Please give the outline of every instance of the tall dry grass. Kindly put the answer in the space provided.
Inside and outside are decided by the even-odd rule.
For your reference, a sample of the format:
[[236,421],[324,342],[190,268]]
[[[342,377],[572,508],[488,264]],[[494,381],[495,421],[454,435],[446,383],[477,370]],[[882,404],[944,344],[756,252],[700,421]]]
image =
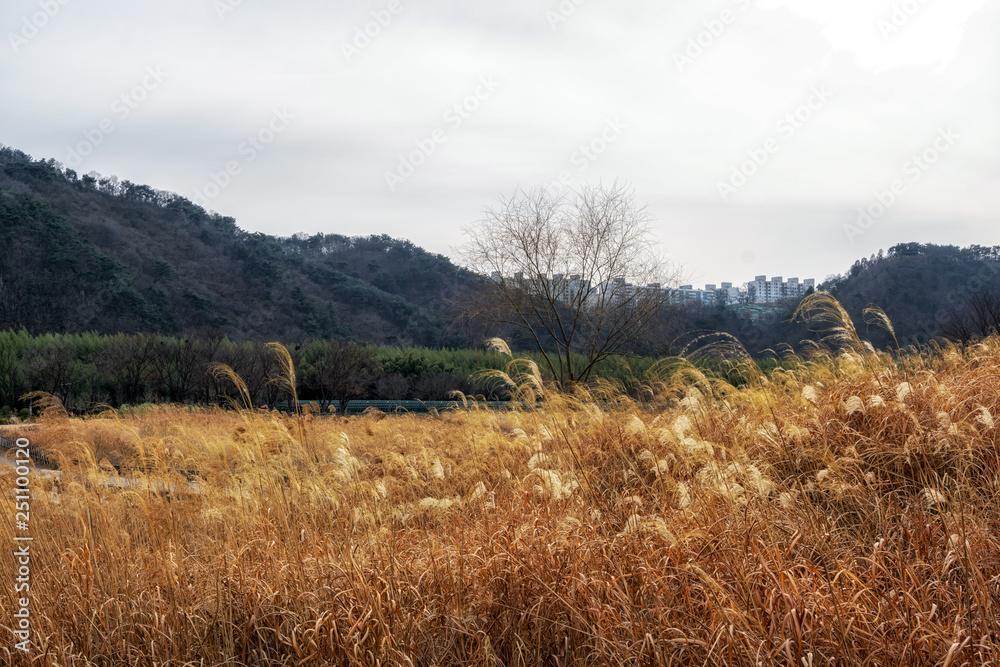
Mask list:
[[[83,419],[52,413],[30,437],[62,458],[59,483],[35,481],[32,599],[36,641],[29,662],[39,665],[980,665],[996,664],[1000,583],[1000,457],[996,420],[1000,419],[1000,339],[965,348],[949,346],[891,357],[857,344],[855,331],[845,339],[769,376],[754,371],[751,360],[729,355],[746,370],[747,385],[736,389],[680,362],[650,380],[646,402],[635,405],[607,385],[570,396],[549,394],[530,366],[511,367],[505,378],[539,401],[532,410],[499,414],[477,409],[426,417],[288,418],[245,411],[188,411],[169,407]],[[11,476],[3,477],[0,542],[12,544]],[[133,466],[134,487],[107,486],[119,476],[112,465]],[[6,640],[0,660],[19,661]],[[5,610],[14,605],[7,585],[0,595]],[[4,548],[3,571],[13,566]],[[7,638],[10,616],[0,616]]]

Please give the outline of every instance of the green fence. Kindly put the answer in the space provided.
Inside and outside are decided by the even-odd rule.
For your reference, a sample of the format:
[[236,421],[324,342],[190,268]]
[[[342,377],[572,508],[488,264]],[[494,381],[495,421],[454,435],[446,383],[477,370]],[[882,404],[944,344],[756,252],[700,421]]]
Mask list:
[[[351,400],[348,405],[347,414],[352,415],[360,414],[369,408],[373,408],[388,414],[400,414],[404,413],[423,414],[434,411],[438,412],[476,408],[500,411],[507,411],[520,407],[524,408],[528,404],[508,401],[470,402],[466,405],[459,401],[379,400]],[[292,403],[287,401],[276,404],[273,409],[288,412],[292,407]],[[320,406],[320,401],[299,401],[300,408],[307,405]],[[339,403],[333,401],[331,412],[336,412],[339,408]]]

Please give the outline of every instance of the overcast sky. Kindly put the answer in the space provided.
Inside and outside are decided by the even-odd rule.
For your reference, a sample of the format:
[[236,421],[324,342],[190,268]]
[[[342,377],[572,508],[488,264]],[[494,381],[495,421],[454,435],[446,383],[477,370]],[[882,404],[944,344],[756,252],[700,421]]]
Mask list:
[[4,0],[0,7],[0,142],[33,155],[176,192],[235,219],[243,229],[287,236],[293,233],[388,234],[454,258],[464,224],[475,220],[499,196],[561,180],[571,188],[600,181],[627,180],[655,217],[659,239],[693,282],[745,282],[758,274],[822,278],[846,270],[854,260],[904,241],[1000,245],[1000,0],[534,0],[376,0],[353,2],[234,0]]

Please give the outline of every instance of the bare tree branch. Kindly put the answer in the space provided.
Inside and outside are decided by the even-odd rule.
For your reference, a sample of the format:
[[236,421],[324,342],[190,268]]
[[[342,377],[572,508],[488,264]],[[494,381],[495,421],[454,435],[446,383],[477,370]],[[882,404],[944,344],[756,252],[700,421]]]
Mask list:
[[553,197],[544,190],[519,191],[486,211],[484,219],[465,228],[469,241],[463,249],[464,259],[474,269],[489,277],[476,304],[475,315],[493,324],[509,326],[527,336],[543,356],[543,364],[553,376],[565,385],[588,380],[596,364],[611,355],[633,350],[650,321],[670,303],[671,289],[679,274],[658,251],[650,227],[652,219],[645,207],[637,206],[630,187],[617,183],[587,187],[569,198]]

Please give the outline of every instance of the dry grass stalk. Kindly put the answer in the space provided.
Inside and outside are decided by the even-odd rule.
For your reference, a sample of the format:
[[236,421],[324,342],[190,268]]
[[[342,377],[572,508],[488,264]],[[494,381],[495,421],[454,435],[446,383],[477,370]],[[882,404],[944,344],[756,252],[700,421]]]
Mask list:
[[[450,418],[405,416],[328,419],[161,407],[130,415],[42,421],[32,441],[63,455],[62,479],[37,482],[32,521],[36,531],[32,600],[36,664],[313,665],[760,665],[834,665],[986,664],[1000,653],[996,582],[1000,580],[1000,440],[994,421],[1000,410],[1000,339],[965,348],[926,349],[919,358],[888,357],[852,343],[852,329],[841,326],[849,354],[802,361],[792,372],[757,377],[740,389],[711,380],[690,368],[650,388],[663,401],[655,411],[621,399],[614,408],[596,409],[587,397],[550,394],[533,376],[506,375],[527,396],[545,396],[534,410],[497,414],[474,408]],[[145,477],[173,483],[173,493],[111,487],[102,460],[145,467]],[[11,493],[1,494],[0,542],[12,543]],[[8,647],[0,647],[2,659],[15,664]],[[177,471],[198,470],[195,483]],[[0,567],[11,570],[9,550]]]

